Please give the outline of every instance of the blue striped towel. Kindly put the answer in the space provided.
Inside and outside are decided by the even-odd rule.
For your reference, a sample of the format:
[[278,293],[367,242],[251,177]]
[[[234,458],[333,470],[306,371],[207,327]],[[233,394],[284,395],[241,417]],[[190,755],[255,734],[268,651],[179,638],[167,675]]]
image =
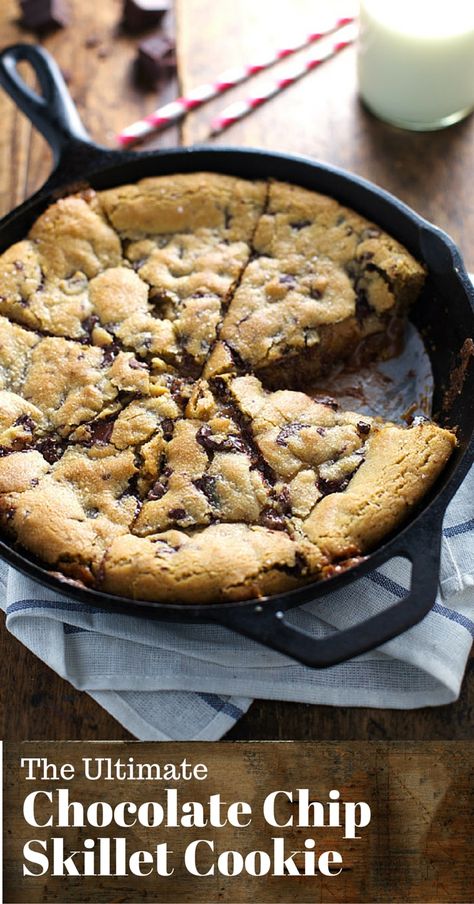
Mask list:
[[[140,740],[215,740],[221,738],[249,707],[254,697],[346,706],[364,706],[405,709],[450,703],[458,697],[474,633],[474,467],[447,510],[444,525],[439,593],[433,609],[420,624],[375,651],[326,670],[312,670],[219,626],[170,624],[109,613],[55,594],[5,566],[0,574],[0,601],[6,612],[6,624],[11,633],[75,687],[85,690]],[[366,618],[404,596],[409,580],[406,560],[396,558],[382,568],[331,595],[329,600],[307,604],[289,613],[288,620],[319,637]]]

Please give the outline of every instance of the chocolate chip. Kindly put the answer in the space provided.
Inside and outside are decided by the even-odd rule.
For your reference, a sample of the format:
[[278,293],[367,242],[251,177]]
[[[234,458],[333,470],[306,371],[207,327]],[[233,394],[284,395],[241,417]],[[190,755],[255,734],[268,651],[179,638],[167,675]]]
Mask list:
[[13,426],[23,426],[31,432],[33,432],[35,425],[33,421],[29,415],[23,414],[16,419]]
[[214,377],[211,381],[212,388],[218,398],[222,398],[226,397],[228,390],[226,381],[220,377]]
[[219,506],[219,497],[217,491],[217,481],[215,476],[203,474],[205,475],[192,481],[195,487],[206,496],[210,503],[214,506]]
[[292,229],[299,231],[306,227],[311,225],[311,221],[309,220],[299,220],[301,221],[297,221],[290,224]]
[[363,435],[367,435],[369,434],[371,429],[371,425],[365,422],[361,421],[360,421],[358,422],[357,423],[357,429],[359,433]]
[[295,574],[302,574],[306,569],[307,565],[305,557],[300,553],[296,551],[295,558],[295,563],[293,567]]
[[157,500],[163,497],[166,492],[166,487],[159,481],[157,481],[149,492],[147,498],[150,500]]
[[66,26],[69,21],[68,10],[63,0],[20,0],[20,6],[22,14],[22,21],[21,23],[24,27],[32,30],[43,31]]
[[277,496],[277,501],[279,505],[281,512],[286,515],[290,515],[292,511],[291,500],[291,496],[288,487],[284,486],[280,491]]
[[303,423],[291,423],[283,426],[280,430],[277,436],[276,441],[277,444],[284,447],[287,445],[287,440],[291,437],[296,435],[303,429],[308,427],[308,425]]
[[89,339],[94,328],[99,322],[99,318],[96,314],[92,314],[85,318],[82,322],[82,329],[86,334]]
[[167,417],[162,420],[161,425],[163,433],[164,439],[168,440],[172,439],[174,427],[174,423],[172,419]]
[[170,518],[177,521],[182,520],[186,517],[186,514],[185,509],[181,508],[177,508],[169,510],[168,514]]
[[196,433],[196,440],[208,453],[223,452],[249,452],[248,446],[242,438],[234,434],[230,434],[221,438],[217,436],[213,435],[211,428],[207,425],[203,425]]
[[161,77],[176,69],[176,60],[175,45],[173,41],[163,35],[155,35],[141,42],[138,49],[138,54],[136,62],[136,73],[140,81],[145,85],[149,87],[154,87]]
[[36,443],[35,447],[42,455],[48,463],[53,464],[60,459],[64,451],[64,446],[61,442],[48,437]]
[[115,418],[109,419],[104,419],[94,422],[88,426],[89,432],[89,445],[107,445],[111,438],[114,428]]
[[296,281],[295,277],[289,274],[285,274],[281,276],[279,280],[280,284],[289,285],[287,286],[293,287],[296,285]]
[[118,345],[115,343],[110,343],[102,349],[103,353],[103,358],[102,362],[103,366],[109,366],[113,361],[118,353],[119,349]]
[[265,506],[260,513],[260,524],[272,530],[285,530],[286,526],[284,518],[270,506]]
[[122,21],[123,27],[129,31],[134,32],[138,32],[154,26],[160,23],[164,15],[170,8],[170,4],[169,0],[124,0],[123,8]]
[[338,479],[326,479],[320,476],[317,481],[317,486],[322,495],[325,496],[334,493],[341,492],[346,489],[352,474]]

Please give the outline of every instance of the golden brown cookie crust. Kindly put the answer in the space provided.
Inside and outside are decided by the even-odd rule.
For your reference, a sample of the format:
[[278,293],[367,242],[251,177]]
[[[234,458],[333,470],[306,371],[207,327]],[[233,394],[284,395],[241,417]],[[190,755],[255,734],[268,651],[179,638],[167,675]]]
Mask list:
[[28,236],[0,256],[0,521],[6,533],[54,571],[120,596],[168,602],[199,603],[255,598],[286,590],[325,576],[333,565],[364,555],[402,522],[438,477],[456,442],[452,433],[426,421],[406,429],[314,400],[302,389],[337,362],[379,354],[423,284],[425,270],[400,244],[351,210],[322,195],[285,183],[252,182],[219,174],[197,173],[151,178],[102,192],[90,191],[56,201],[34,224]]

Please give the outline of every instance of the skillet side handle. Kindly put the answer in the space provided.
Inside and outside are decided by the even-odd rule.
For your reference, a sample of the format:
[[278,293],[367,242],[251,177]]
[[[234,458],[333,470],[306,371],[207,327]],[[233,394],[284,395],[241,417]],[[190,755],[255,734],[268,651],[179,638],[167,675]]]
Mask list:
[[[438,587],[440,560],[442,515],[435,524],[429,519],[422,519],[422,523],[416,523],[395,548],[391,546],[390,554],[385,561],[398,556],[404,556],[412,562],[411,585],[407,596],[392,606],[363,622],[323,638],[315,638],[306,632],[289,624],[276,604],[263,602],[252,610],[234,608],[230,610],[221,610],[219,621],[226,626],[313,668],[326,668],[348,660],[383,644],[421,621],[435,602]],[[332,591],[328,581],[328,595]]]
[[[6,48],[0,52],[0,83],[10,96],[43,135],[51,146],[56,167],[72,145],[79,143],[91,146],[92,142],[80,119],[79,115],[70,95],[60,70],[54,59],[41,46],[19,43]],[[40,86],[41,94],[37,93],[29,87],[18,72],[17,64],[22,61],[28,62],[34,70]]]

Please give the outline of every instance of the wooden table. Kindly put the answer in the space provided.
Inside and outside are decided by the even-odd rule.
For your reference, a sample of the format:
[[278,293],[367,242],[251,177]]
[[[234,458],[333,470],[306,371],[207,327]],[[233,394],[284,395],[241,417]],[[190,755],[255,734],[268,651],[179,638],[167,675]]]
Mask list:
[[[215,140],[219,144],[252,145],[310,155],[355,171],[394,193],[451,234],[461,247],[468,266],[474,271],[474,205],[472,187],[474,164],[474,118],[439,133],[417,134],[393,129],[375,120],[361,107],[355,92],[355,55],[350,48]],[[43,43],[57,58],[88,130],[99,143],[114,146],[114,132],[157,105],[175,97],[179,87],[172,78],[156,92],[144,92],[134,84],[132,66],[137,40],[118,29],[121,0],[70,0],[72,25],[47,37]],[[179,79],[184,89],[211,78],[222,69],[266,52],[315,26],[319,9],[331,4],[314,0],[258,0],[221,0],[210,7],[208,0],[179,0],[175,16],[169,16],[165,27],[172,31],[177,23],[180,56]],[[455,705],[409,712],[312,706],[301,704],[257,701],[227,737],[245,739],[426,739],[471,738],[474,721],[474,676],[471,662],[460,699]],[[13,639],[2,627],[0,645],[0,737],[10,740],[37,739],[124,739],[130,735],[85,694],[75,691]],[[0,213],[7,212],[42,183],[52,163],[44,141],[2,93],[0,97]],[[207,140],[210,116],[224,105],[216,101],[188,117],[180,135],[175,128],[148,142],[148,148]],[[36,39],[17,25],[17,4],[12,0],[3,0],[0,16],[1,45]],[[248,85],[227,96],[224,103],[247,94]],[[260,76],[251,86],[257,88],[268,77]]]

